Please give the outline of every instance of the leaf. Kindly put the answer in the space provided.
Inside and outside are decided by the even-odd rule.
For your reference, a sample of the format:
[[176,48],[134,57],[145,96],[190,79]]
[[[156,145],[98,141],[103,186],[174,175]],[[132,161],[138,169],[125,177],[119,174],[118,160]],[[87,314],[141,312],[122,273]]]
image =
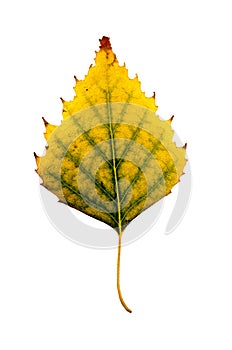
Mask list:
[[115,55],[112,50],[109,38],[103,37],[100,41],[100,51],[96,53],[95,65],[90,67],[88,74],[84,80],[76,80],[74,99],[69,102],[63,101],[63,123],[59,126],[51,125],[43,118],[46,130],[45,135],[48,145],[45,156],[41,157],[36,156],[37,172],[43,181],[43,185],[57,196],[60,201],[111,226],[118,234],[117,287],[120,300],[127,311],[131,312],[123,300],[120,287],[120,258],[122,234],[129,223],[143,211],[170,193],[173,186],[178,183],[186,162],[185,155],[185,147],[179,147],[172,141],[174,132],[171,127],[172,118],[166,121],[160,119],[156,114],[155,96],[148,98],[141,90],[137,75],[134,79],[128,79],[128,72],[125,66],[120,66]]

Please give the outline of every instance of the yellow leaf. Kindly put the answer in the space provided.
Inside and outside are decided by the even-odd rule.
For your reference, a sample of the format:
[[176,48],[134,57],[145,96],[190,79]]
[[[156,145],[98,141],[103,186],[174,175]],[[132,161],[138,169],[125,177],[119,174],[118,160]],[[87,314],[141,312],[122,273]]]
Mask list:
[[147,98],[141,90],[137,76],[133,79],[129,79],[127,69],[123,66],[119,66],[117,59],[111,48],[109,38],[103,37],[101,41],[100,51],[96,54],[96,65],[90,67],[88,74],[83,81],[76,80],[75,90],[76,94],[73,101],[67,102],[63,101],[63,123],[57,127],[49,124],[44,120],[46,131],[45,135],[48,145],[45,156],[36,158],[38,175],[42,178],[44,186],[58,197],[60,201],[82,212],[106,223],[116,230],[118,235],[117,287],[120,300],[127,311],[131,312],[123,300],[120,287],[120,258],[122,234],[129,223],[143,211],[171,192],[172,187],[178,182],[186,162],[185,155],[185,147],[179,147],[172,141],[174,132],[171,128],[172,118],[166,121],[161,120],[155,113],[157,109],[154,97]]

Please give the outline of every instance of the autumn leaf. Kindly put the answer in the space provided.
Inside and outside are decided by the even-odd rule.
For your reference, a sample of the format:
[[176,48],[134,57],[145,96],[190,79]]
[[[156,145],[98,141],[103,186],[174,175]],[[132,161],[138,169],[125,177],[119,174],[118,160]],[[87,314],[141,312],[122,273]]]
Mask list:
[[129,79],[127,70],[125,66],[120,66],[115,55],[112,50],[109,38],[103,37],[100,41],[100,50],[96,54],[95,65],[90,67],[88,74],[84,80],[76,80],[74,100],[67,102],[63,100],[63,120],[60,126],[51,125],[43,118],[46,130],[45,135],[48,144],[45,156],[40,157],[36,156],[37,172],[43,181],[43,186],[56,195],[60,201],[111,226],[118,233],[117,287],[120,300],[126,311],[131,312],[123,299],[120,286],[120,260],[122,236],[128,224],[143,211],[170,193],[174,185],[178,183],[186,163],[185,154],[185,147],[177,147],[173,140],[174,132],[171,127],[172,118],[165,121],[160,119],[156,113],[155,95],[149,98],[141,91],[140,84],[137,76],[133,79]]

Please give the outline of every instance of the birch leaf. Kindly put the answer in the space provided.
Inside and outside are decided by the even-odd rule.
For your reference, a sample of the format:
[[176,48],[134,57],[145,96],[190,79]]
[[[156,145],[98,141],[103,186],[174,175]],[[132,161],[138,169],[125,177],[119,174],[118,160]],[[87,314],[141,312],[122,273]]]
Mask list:
[[74,100],[67,102],[63,100],[63,120],[60,126],[51,125],[43,118],[46,130],[45,135],[48,145],[45,156],[40,157],[36,156],[37,172],[43,181],[43,186],[56,195],[60,201],[111,226],[118,235],[117,287],[120,300],[125,309],[131,313],[123,299],[120,287],[120,259],[122,234],[129,223],[143,211],[170,193],[173,186],[178,183],[186,162],[185,155],[185,147],[179,147],[172,141],[174,132],[171,127],[172,118],[165,121],[160,119],[156,113],[157,108],[154,96],[148,98],[141,90],[137,75],[134,79],[129,79],[127,70],[125,66],[120,66],[115,55],[112,50],[109,38],[103,37],[100,41],[100,49],[96,54],[95,65],[91,66],[88,73],[83,80],[76,79]]

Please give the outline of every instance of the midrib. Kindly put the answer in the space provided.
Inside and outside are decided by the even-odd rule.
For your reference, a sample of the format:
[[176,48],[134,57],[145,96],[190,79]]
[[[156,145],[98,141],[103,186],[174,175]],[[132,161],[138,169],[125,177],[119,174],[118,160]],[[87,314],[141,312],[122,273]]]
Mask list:
[[110,94],[109,89],[107,89],[106,94],[107,113],[109,124],[110,138],[111,150],[113,165],[113,173],[115,185],[115,189],[117,200],[118,223],[118,225],[119,235],[123,234],[122,233],[121,210],[120,197],[119,193],[119,189],[117,173],[116,164],[116,159],[115,154],[116,156],[115,147],[114,136],[112,126],[112,112],[110,104]]

